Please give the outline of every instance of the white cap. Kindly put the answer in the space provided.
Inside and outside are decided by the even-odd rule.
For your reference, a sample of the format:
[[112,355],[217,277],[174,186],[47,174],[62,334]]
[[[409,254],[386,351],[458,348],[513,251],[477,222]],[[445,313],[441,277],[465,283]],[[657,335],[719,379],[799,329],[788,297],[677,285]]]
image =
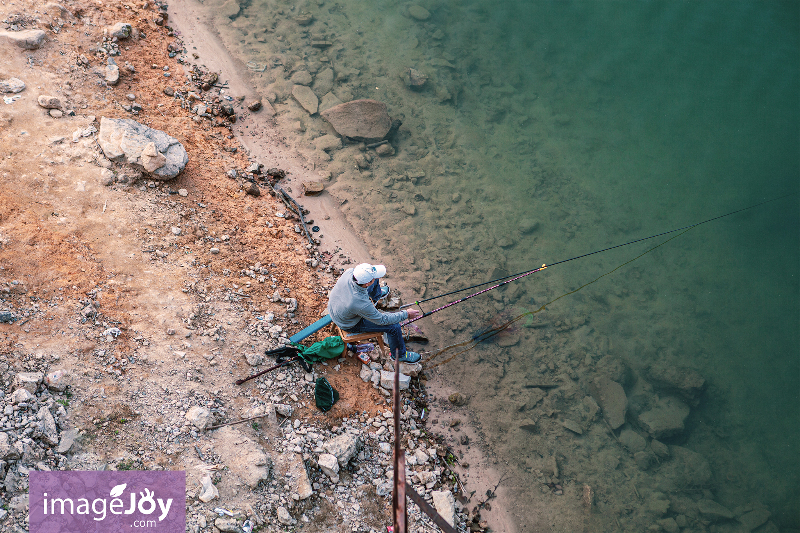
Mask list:
[[363,263],[356,266],[353,271],[353,276],[358,284],[363,284],[368,283],[374,279],[383,277],[386,273],[386,267],[382,265],[372,265],[367,263]]

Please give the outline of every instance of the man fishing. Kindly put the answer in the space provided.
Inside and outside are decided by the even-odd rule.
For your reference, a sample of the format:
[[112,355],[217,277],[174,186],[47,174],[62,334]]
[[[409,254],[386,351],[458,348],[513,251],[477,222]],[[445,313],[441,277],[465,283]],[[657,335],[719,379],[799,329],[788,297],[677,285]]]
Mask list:
[[415,363],[420,360],[420,354],[406,349],[400,325],[403,320],[416,318],[422,315],[421,310],[411,309],[395,312],[383,312],[376,309],[375,303],[389,294],[389,287],[381,287],[378,279],[386,275],[386,266],[363,263],[351,269],[347,269],[337,281],[329,296],[328,313],[334,323],[345,332],[352,333],[382,332],[387,334],[392,359],[408,363]]

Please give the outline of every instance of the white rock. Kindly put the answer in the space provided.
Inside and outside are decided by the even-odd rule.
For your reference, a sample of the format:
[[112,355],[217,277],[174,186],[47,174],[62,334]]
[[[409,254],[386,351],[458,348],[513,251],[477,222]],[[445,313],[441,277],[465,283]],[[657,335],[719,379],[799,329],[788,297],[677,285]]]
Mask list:
[[36,415],[40,422],[37,432],[41,435],[41,439],[50,446],[55,446],[59,443],[58,430],[54,418],[47,407],[42,406]]
[[[386,371],[380,371],[380,383],[381,387],[387,390],[393,390],[394,378],[394,372]],[[409,388],[410,382],[410,376],[400,373],[399,378],[399,382],[400,390],[405,390]]]
[[16,31],[0,31],[0,43],[4,40],[16,45],[21,48],[30,50],[39,48],[46,37],[46,31],[35,29],[30,30]]
[[319,101],[316,95],[309,87],[302,85],[295,85],[292,91],[292,95],[299,104],[311,115],[317,113]]
[[338,463],[344,468],[359,449],[360,445],[360,439],[357,434],[349,433],[344,433],[333,438],[324,444],[324,449],[330,454],[336,456]]
[[211,413],[209,409],[199,406],[193,406],[186,412],[185,418],[189,423],[193,425],[198,429],[203,430],[208,426],[211,419]]
[[339,479],[339,463],[334,455],[330,454],[321,454],[318,460],[318,464],[320,468],[334,483],[338,483]]
[[296,520],[293,519],[286,508],[280,505],[277,510],[277,517],[279,522],[284,525],[290,526],[296,523]]
[[35,396],[23,388],[19,388],[11,396],[12,402],[15,404],[26,403],[35,400]]
[[32,394],[35,393],[40,383],[43,381],[44,375],[39,372],[20,372],[15,376],[14,385],[17,388],[23,388]]
[[26,86],[24,82],[17,78],[14,77],[3,80],[0,80],[0,93],[18,93],[24,90]]
[[59,392],[64,392],[73,380],[71,375],[66,369],[60,369],[48,373],[44,378],[44,382],[49,389]]
[[455,525],[455,500],[452,493],[449,491],[432,491],[431,494],[433,500],[434,506],[439,514],[451,525]]
[[247,362],[250,366],[260,366],[263,362],[263,357],[260,353],[256,352],[255,353],[251,352],[244,353],[244,355]]

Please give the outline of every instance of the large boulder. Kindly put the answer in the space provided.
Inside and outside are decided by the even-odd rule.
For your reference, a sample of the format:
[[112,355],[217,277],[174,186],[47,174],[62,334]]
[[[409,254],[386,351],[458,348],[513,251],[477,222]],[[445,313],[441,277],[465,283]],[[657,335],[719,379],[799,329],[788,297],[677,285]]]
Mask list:
[[98,142],[106,157],[115,162],[125,163],[139,167],[150,173],[152,178],[166,180],[176,177],[183,169],[188,161],[188,155],[184,147],[178,140],[159,130],[153,129],[130,119],[114,119],[101,117]]
[[21,48],[28,50],[38,49],[42,44],[46,37],[45,31],[37,29],[30,29],[32,30],[15,31],[0,31],[0,42],[5,41],[9,42]]
[[589,387],[590,392],[601,408],[605,419],[607,420],[612,429],[616,429],[624,424],[627,410],[627,398],[622,386],[618,383],[604,376],[601,376],[592,381]]
[[389,133],[392,123],[387,111],[387,106],[381,102],[369,99],[362,99],[340,104],[325,110],[321,114],[333,127],[340,135],[364,142],[376,142],[381,140]]

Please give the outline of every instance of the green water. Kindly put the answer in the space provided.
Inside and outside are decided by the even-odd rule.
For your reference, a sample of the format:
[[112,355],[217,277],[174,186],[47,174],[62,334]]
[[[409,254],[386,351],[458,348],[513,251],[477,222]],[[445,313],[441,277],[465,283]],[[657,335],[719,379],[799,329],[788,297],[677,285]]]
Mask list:
[[[798,190],[800,171],[800,12],[797,2],[559,1],[421,1],[431,16],[423,22],[408,16],[408,4],[322,0],[300,5],[277,1],[252,2],[218,29],[244,60],[269,66],[257,79],[260,91],[275,94],[279,124],[303,123],[297,142],[303,145],[329,130],[319,117],[309,117],[292,102],[285,82],[297,69],[317,73],[330,66],[339,75],[332,91],[342,100],[371,97],[386,102],[392,115],[403,119],[392,158],[376,159],[367,172],[354,169],[355,147],[312,160],[335,179],[330,191],[349,200],[344,212],[362,228],[371,250],[421,296],[429,296],[700,221]],[[588,530],[645,530],[657,519],[682,515],[676,501],[712,499],[741,515],[749,506],[765,505],[779,529],[799,529],[800,355],[799,325],[800,222],[797,195],[698,227],[574,295],[562,299],[534,318],[545,327],[522,328],[515,346],[481,345],[436,374],[472,397],[470,406],[495,453],[511,467],[520,531],[569,530],[572,523],[538,511],[526,519],[526,506],[541,504],[536,457],[562,456],[567,481],[593,484],[601,494]],[[524,415],[506,407],[526,394],[525,384],[565,376],[582,388],[599,360],[611,354],[639,373],[658,360],[697,370],[709,383],[683,434],[666,440],[704,455],[714,474],[709,484],[678,490],[659,481],[659,469],[639,472],[622,453],[622,466],[602,466],[599,458],[618,453],[606,434],[589,434],[576,444],[544,434],[532,435],[518,428]],[[424,323],[433,350],[465,339],[515,310],[531,310],[636,256],[665,238],[563,264],[447,311]],[[629,502],[631,475],[643,491],[668,492],[674,507],[660,516]],[[430,76],[423,90],[411,91],[402,80],[408,66]],[[562,414],[572,412],[585,394],[554,398]],[[336,44],[326,51],[308,47],[309,35],[322,34]],[[315,15],[312,25],[300,28],[293,20],[302,9]]]

